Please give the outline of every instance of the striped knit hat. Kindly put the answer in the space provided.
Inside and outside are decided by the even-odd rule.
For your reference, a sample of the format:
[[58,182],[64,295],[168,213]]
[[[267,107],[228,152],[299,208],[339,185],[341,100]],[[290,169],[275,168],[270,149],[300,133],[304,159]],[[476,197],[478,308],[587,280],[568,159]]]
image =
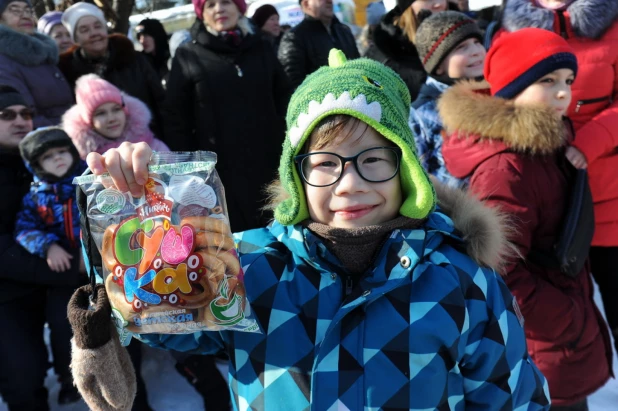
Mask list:
[[286,120],[288,129],[283,148],[279,171],[281,183],[289,197],[278,205],[275,211],[275,220],[284,225],[294,225],[310,217],[304,193],[304,187],[294,163],[294,157],[299,154],[316,125],[326,117],[339,114],[355,117],[369,125],[388,140],[396,144],[402,151],[400,178],[403,195],[403,203],[400,209],[400,215],[421,220],[433,211],[436,201],[434,190],[416,155],[414,139],[408,123],[410,107],[410,96],[407,86],[395,72],[376,61],[363,58],[347,61],[345,55],[340,50],[332,49],[329,56],[329,66],[322,67],[307,77],[291,97]]
[[416,33],[415,41],[415,45],[421,59],[426,72],[429,74],[436,74],[435,72],[442,62],[455,47],[469,38],[478,38],[481,42],[483,38],[482,33],[477,24],[471,19],[463,13],[452,11],[443,11],[445,12],[433,13],[422,21]]

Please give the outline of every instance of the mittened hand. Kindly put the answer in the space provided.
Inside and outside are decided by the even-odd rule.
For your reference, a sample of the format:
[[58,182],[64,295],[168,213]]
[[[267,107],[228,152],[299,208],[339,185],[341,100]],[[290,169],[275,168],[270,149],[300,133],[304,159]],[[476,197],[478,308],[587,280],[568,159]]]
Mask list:
[[92,293],[92,289],[91,285],[86,285],[81,287],[76,290],[71,299],[68,306],[68,318],[73,330],[75,343],[79,348],[86,349],[94,349],[104,345],[110,340],[112,323],[111,316],[111,308],[105,288],[101,283],[97,286],[97,297],[93,307],[90,307],[90,297]]
[[565,154],[570,163],[577,169],[587,169],[587,162],[586,158],[583,153],[574,147],[570,146],[567,149]]

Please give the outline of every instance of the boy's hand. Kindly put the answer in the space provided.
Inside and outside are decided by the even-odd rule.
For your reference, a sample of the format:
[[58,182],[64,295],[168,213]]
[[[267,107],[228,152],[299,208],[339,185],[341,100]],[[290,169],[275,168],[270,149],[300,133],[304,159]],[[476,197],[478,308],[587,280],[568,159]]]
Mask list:
[[587,161],[584,155],[577,149],[575,147],[569,146],[566,150],[565,154],[570,163],[577,169],[587,169]]
[[135,144],[124,142],[116,149],[111,149],[102,155],[92,152],[87,156],[87,162],[89,167],[95,175],[100,175],[108,171],[117,189],[122,192],[130,191],[134,197],[141,197],[143,194],[143,187],[148,178],[148,163],[152,154],[151,148],[145,142]]
[[71,265],[71,259],[74,257],[66,251],[60,246],[54,243],[49,248],[47,252],[47,261],[48,265],[52,271],[57,272],[63,272],[70,269]]

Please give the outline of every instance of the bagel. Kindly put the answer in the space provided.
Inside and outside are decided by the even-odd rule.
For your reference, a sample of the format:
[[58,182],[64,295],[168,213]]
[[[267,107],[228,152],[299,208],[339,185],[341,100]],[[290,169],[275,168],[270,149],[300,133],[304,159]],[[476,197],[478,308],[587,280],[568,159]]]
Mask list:
[[193,226],[196,231],[202,231],[219,233],[229,235],[231,235],[231,231],[229,225],[223,221],[219,219],[211,217],[201,216],[189,216],[191,217],[186,217],[181,220],[181,226],[185,224],[189,224]]
[[240,272],[240,264],[238,259],[236,255],[230,250],[225,251],[221,251],[213,247],[209,247],[198,250],[197,253],[201,255],[203,259],[205,254],[215,257],[223,262],[225,266],[225,274],[237,276]]
[[214,248],[218,250],[228,251],[229,250],[235,248],[235,244],[232,238],[228,235],[216,232],[197,231],[195,238],[195,250],[198,250],[208,248]]
[[119,224],[112,224],[106,228],[103,236],[101,250],[101,255],[103,264],[110,273],[114,268],[117,263],[113,250],[113,235],[115,231]]

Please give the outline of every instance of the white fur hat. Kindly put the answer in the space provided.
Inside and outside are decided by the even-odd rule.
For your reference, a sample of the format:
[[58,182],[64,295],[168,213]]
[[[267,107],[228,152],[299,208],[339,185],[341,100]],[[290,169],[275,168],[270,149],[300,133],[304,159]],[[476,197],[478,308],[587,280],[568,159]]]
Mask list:
[[101,9],[96,6],[95,5],[83,2],[78,2],[65,10],[61,21],[70,34],[72,39],[75,41],[75,32],[78,21],[83,17],[90,16],[97,18],[106,27],[106,22],[105,17]]

